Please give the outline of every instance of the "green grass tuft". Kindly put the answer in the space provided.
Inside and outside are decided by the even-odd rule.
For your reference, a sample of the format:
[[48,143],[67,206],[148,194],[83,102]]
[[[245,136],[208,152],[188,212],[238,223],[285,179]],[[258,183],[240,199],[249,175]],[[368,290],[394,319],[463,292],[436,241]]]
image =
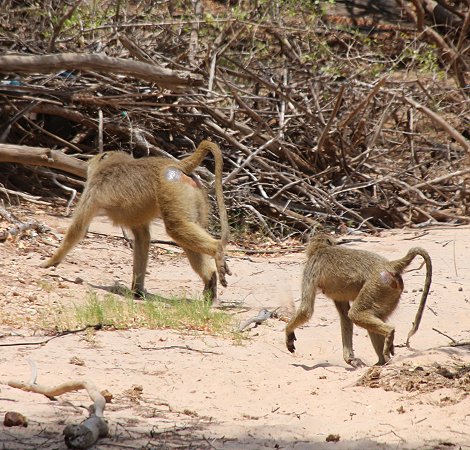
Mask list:
[[131,298],[124,298],[109,294],[99,298],[93,291],[83,304],[77,304],[68,308],[63,305],[48,312],[45,322],[56,329],[61,330],[67,330],[79,328],[88,325],[100,324],[118,329],[141,328],[157,329],[162,328],[169,328],[179,330],[192,330],[201,331],[212,334],[232,334],[232,317],[226,313],[212,308],[209,302],[203,300],[175,299],[156,299],[135,300]]

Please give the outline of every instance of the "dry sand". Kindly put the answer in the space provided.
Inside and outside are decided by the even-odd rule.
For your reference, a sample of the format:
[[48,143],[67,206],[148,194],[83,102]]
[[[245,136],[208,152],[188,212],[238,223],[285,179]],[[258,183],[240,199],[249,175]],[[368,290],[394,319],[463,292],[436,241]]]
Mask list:
[[[29,381],[30,376],[29,357],[38,366],[38,382],[51,386],[76,378],[87,379],[113,394],[113,400],[105,409],[111,432],[110,437],[99,441],[97,449],[336,449],[470,449],[470,345],[450,346],[451,338],[459,342],[470,341],[470,227],[444,228],[387,231],[378,236],[356,236],[352,247],[376,251],[391,259],[401,257],[410,246],[423,245],[432,256],[435,275],[419,332],[411,340],[412,349],[399,346],[390,364],[382,369],[352,369],[342,359],[340,329],[334,304],[319,293],[312,321],[297,332],[297,354],[291,355],[284,346],[284,322],[273,318],[246,332],[248,338],[239,343],[229,339],[200,333],[136,329],[121,331],[99,331],[91,338],[83,333],[67,335],[41,345],[2,346],[0,356],[0,381],[15,380]],[[99,219],[91,227],[92,232],[55,271],[37,267],[58,243],[27,239],[0,244],[0,305],[2,312],[0,344],[30,342],[41,338],[32,335],[35,321],[41,310],[82,300],[92,290],[103,296],[106,292],[98,286],[111,286],[116,280],[129,285],[132,255],[114,227]],[[257,314],[262,307],[274,308],[299,298],[303,253],[261,256],[230,254],[229,262],[234,275],[229,278],[229,287],[220,291],[222,301],[241,304],[246,310],[232,310],[236,323]],[[15,411],[28,417],[28,428],[0,426],[0,447],[7,449],[66,449],[61,432],[66,424],[84,420],[90,400],[84,391],[69,393],[52,400],[38,394],[24,392],[1,384],[0,412]],[[164,253],[153,246],[146,288],[153,293],[200,295],[201,284],[178,249]],[[404,344],[417,308],[424,279],[424,269],[404,274],[405,290],[399,307],[390,320],[396,327],[396,344]],[[355,328],[355,353],[370,366],[377,361],[365,330]],[[36,211],[36,218],[62,234],[70,220]],[[156,225],[154,238],[164,238]],[[26,219],[28,211],[18,210],[19,217]],[[75,283],[77,276],[84,280],[82,284]]]

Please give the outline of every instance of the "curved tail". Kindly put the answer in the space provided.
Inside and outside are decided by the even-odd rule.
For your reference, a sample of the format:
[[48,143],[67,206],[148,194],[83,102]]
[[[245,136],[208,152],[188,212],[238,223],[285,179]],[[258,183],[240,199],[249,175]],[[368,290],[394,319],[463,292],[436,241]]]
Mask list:
[[429,293],[432,277],[432,264],[431,259],[427,251],[420,247],[412,247],[402,259],[393,261],[392,264],[396,271],[401,273],[413,260],[418,255],[423,258],[426,266],[426,275],[425,282],[418,310],[415,317],[412,327],[408,334],[406,342],[408,348],[410,338],[415,334],[419,327],[426,302]]
[[223,160],[222,153],[217,144],[206,140],[202,140],[193,154],[180,160],[180,168],[187,174],[192,173],[202,162],[208,152],[211,152],[214,157],[215,163],[215,192],[221,226],[221,240],[224,247],[225,247],[229,239],[229,230],[227,213],[224,201],[222,186],[222,180]]

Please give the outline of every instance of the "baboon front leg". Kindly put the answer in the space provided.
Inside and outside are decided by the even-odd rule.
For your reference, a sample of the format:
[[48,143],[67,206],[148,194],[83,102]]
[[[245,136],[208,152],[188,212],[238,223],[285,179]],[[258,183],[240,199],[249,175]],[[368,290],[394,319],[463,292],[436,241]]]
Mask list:
[[45,268],[58,265],[72,249],[85,235],[92,219],[96,213],[96,210],[93,206],[93,202],[88,195],[84,193],[80,203],[79,203],[72,219],[72,222],[67,231],[66,234],[59,247],[53,255],[53,256],[43,263],[40,266]]
[[355,358],[353,348],[353,324],[348,315],[350,308],[349,302],[341,301],[333,301],[339,314],[340,320],[342,338],[343,350],[343,357],[346,363],[350,365],[355,368],[366,366],[361,359]]
[[138,227],[130,228],[134,236],[133,270],[132,290],[136,297],[142,297],[145,295],[144,284],[148,260],[148,256],[151,236],[150,236],[149,223]]
[[302,298],[301,303],[293,318],[289,322],[286,327],[285,331],[286,339],[286,344],[287,348],[291,353],[295,353],[295,347],[294,342],[296,338],[294,331],[295,329],[310,320],[313,314],[314,309],[315,293],[315,288],[313,291],[307,295],[303,294]]
[[183,248],[187,256],[191,266],[196,273],[200,276],[204,283],[204,287],[203,294],[207,299],[211,301],[213,305],[217,305],[220,303],[217,295],[217,277],[216,266],[213,258],[207,255],[195,252],[189,249]]
[[369,310],[361,310],[355,307],[360,299],[359,295],[349,312],[348,316],[352,320],[354,324],[366,329],[370,333],[381,336],[383,340],[382,359],[380,356],[380,349],[378,348],[379,342],[378,338],[375,344],[373,340],[374,349],[377,344],[377,348],[376,350],[379,355],[379,360],[378,364],[382,365],[389,361],[390,358],[394,351],[393,343],[394,337],[394,327],[387,324]]

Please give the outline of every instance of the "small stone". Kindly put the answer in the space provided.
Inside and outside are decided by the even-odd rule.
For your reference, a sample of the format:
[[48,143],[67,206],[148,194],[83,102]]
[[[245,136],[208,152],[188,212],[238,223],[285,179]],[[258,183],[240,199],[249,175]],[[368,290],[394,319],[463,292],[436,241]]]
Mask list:
[[338,442],[340,440],[340,436],[337,434],[329,434],[326,438],[326,442]]
[[70,358],[69,363],[74,365],[81,366],[85,366],[85,361],[75,356],[74,356]]
[[105,398],[106,403],[111,403],[113,398],[113,394],[109,392],[109,391],[105,389],[106,390],[101,391],[101,395]]
[[26,417],[20,413],[11,411],[6,413],[4,419],[4,426],[8,427],[19,426],[27,427],[28,426],[28,422]]

